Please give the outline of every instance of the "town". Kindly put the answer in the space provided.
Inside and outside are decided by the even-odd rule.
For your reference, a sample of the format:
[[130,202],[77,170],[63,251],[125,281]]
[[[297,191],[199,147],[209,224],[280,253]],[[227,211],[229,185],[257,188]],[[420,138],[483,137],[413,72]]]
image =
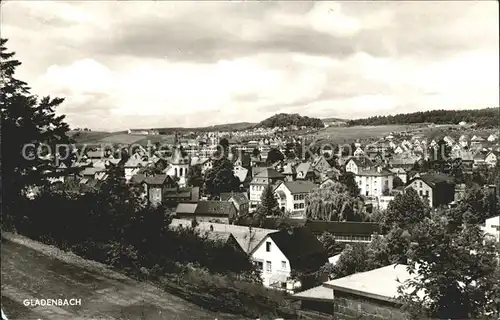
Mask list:
[[218,320],[337,320],[500,319],[500,109],[498,97],[498,8],[490,1],[400,1],[396,2],[318,1],[308,2],[250,1],[144,1],[7,1],[2,3],[0,51],[1,167],[1,319]]

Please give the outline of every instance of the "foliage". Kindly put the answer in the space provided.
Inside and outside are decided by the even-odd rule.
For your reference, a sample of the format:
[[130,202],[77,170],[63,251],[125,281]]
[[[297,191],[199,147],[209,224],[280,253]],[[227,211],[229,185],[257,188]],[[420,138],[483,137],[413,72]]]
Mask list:
[[393,181],[393,188],[402,187],[400,186],[405,186],[405,184],[398,176],[394,176]]
[[260,155],[260,150],[258,148],[254,148],[252,151],[252,156],[256,157]]
[[281,152],[281,151],[275,148],[271,148],[268,153],[267,158],[266,160],[267,164],[271,164],[284,160],[284,156]]
[[478,127],[496,128],[500,122],[498,108],[484,108],[486,109],[470,110],[435,110],[422,112],[418,112],[385,116],[376,116],[367,118],[348,121],[348,125],[352,126],[359,125],[365,125],[363,126],[374,125],[405,124],[420,123],[451,124],[457,124],[463,121],[470,123],[477,123]]
[[187,183],[189,186],[198,187],[202,187],[204,182],[204,178],[202,174],[202,171],[200,166],[194,165],[196,166],[191,166],[188,171],[188,176]]
[[239,179],[235,176],[233,171],[234,169],[232,162],[226,158],[214,160],[213,167],[206,172],[205,177],[205,184],[206,192],[212,196],[220,196],[221,193],[238,192],[240,183]]
[[343,173],[339,178],[339,182],[340,182],[346,186],[348,190],[350,195],[353,197],[358,197],[360,194],[360,190],[355,180],[355,176],[353,173],[349,172],[343,172]]
[[500,309],[498,268],[495,243],[486,238],[479,225],[465,224],[458,226],[449,222],[454,220],[450,215],[451,210],[441,210],[424,219],[414,231],[412,238],[413,243],[409,252],[409,271],[417,276],[400,287],[401,300],[405,310],[410,310],[414,317],[427,317],[445,319],[470,319],[488,315],[498,317]]
[[[68,145],[70,141],[66,134],[69,130],[69,126],[64,121],[65,116],[56,116],[55,109],[65,100],[61,98],[52,98],[48,96],[40,98],[30,93],[30,89],[26,83],[15,78],[16,68],[22,64],[14,58],[14,52],[8,52],[6,47],[7,39],[0,39],[0,66],[2,77],[0,84],[0,105],[1,113],[2,135],[7,138],[2,139],[2,149],[7,152],[2,152],[2,184],[9,187],[3,189],[3,223],[11,223],[16,205],[23,197],[23,193],[27,187],[35,185],[43,185],[47,183],[47,177],[55,172],[55,159],[59,156],[63,158],[68,155],[65,149],[56,150],[56,145]],[[45,159],[37,155],[37,149],[42,145],[49,146],[53,157]],[[48,150],[45,150],[44,154],[48,155]]]
[[306,196],[306,208],[305,212],[308,219],[314,220],[337,221],[360,221],[364,219],[363,214],[364,205],[359,199],[352,196],[346,185],[336,181],[334,181],[314,189]]
[[256,127],[268,128],[281,127],[297,126],[299,127],[303,126],[317,128],[323,128],[324,125],[321,119],[316,118],[312,118],[305,116],[301,116],[298,114],[291,114],[281,113],[270,117],[260,122]]
[[336,242],[335,237],[334,235],[328,232],[323,232],[318,238],[318,239],[322,244],[326,251],[329,257],[333,256],[337,254],[342,251],[342,247]]
[[421,221],[430,214],[430,207],[422,201],[417,192],[413,188],[409,188],[402,194],[398,194],[389,204],[387,211],[383,220],[382,226],[385,232],[396,227],[407,230],[411,233],[412,229]]

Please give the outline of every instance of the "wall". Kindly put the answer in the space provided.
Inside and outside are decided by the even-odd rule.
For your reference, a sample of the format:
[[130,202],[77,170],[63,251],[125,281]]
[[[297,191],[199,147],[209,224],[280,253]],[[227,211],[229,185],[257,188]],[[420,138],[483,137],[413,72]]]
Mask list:
[[[252,261],[261,261],[263,264],[262,276],[264,286],[269,286],[272,279],[281,274],[285,276],[289,276],[291,271],[289,262],[285,255],[281,251],[271,238],[267,237],[253,253],[251,257]],[[271,272],[266,271],[266,261],[271,261]],[[271,242],[271,247],[270,252],[266,252],[266,242]],[[282,261],[286,261],[286,267],[282,269]]]
[[360,189],[360,194],[364,196],[368,196],[381,197],[386,186],[390,192],[393,188],[393,175],[379,175],[375,176],[371,175],[357,175],[355,179]]
[[338,291],[334,291],[334,319],[339,320],[369,319],[378,320],[386,320],[391,319],[395,320],[406,319],[403,313],[393,304],[386,302],[353,295]]
[[[406,187],[406,188],[411,187],[417,192],[422,199],[427,199],[429,200],[429,204],[432,208],[433,204],[433,189],[428,185],[420,179],[416,179],[416,180]],[[426,195],[428,191],[429,196],[427,197]]]
[[352,161],[349,161],[346,165],[346,172],[353,172],[351,173],[357,174],[358,172],[358,168],[354,161],[350,160]]

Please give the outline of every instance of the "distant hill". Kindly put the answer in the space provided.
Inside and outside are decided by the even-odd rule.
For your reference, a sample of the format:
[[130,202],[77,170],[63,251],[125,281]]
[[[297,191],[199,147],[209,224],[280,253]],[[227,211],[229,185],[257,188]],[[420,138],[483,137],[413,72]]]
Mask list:
[[263,128],[286,127],[292,126],[296,126],[300,127],[303,126],[317,128],[323,128],[324,124],[322,120],[318,118],[313,118],[305,116],[301,116],[297,113],[291,114],[281,113],[272,116],[260,122],[256,127]]
[[256,125],[255,123],[245,122],[240,122],[236,123],[233,123],[216,125],[204,127],[199,127],[185,128],[181,127],[161,128],[156,128],[153,130],[158,130],[160,134],[172,134],[176,132],[186,132],[193,131],[198,132],[221,131],[234,131],[247,129],[252,127]]
[[321,120],[325,123],[330,122],[347,122],[351,120],[336,118],[332,117],[330,118],[324,118]]
[[418,112],[385,116],[377,116],[361,119],[347,121],[349,126],[364,125],[374,126],[378,125],[401,124],[429,123],[440,124],[458,124],[463,121],[470,123],[476,123],[478,127],[489,128],[498,127],[500,122],[500,117],[499,108],[487,108],[483,109],[459,110],[435,110],[422,112]]

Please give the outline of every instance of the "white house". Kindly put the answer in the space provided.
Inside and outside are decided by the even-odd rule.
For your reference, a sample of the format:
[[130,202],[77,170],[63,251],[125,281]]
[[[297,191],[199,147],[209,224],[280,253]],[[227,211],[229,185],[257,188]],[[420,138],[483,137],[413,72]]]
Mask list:
[[371,160],[365,157],[357,158],[359,157],[352,157],[347,160],[345,167],[346,172],[351,172],[355,174],[357,174],[361,169],[369,167],[374,165]]
[[294,215],[303,215],[305,210],[305,198],[308,193],[313,190],[316,186],[315,184],[309,181],[286,181],[278,184],[274,191],[276,197],[279,205],[282,211],[286,212],[290,212]]
[[255,209],[261,200],[262,193],[267,186],[274,184],[279,181],[284,181],[285,177],[284,175],[271,168],[265,168],[256,175],[254,177],[250,183],[249,197],[250,203],[250,208],[251,210]]
[[498,138],[498,136],[496,134],[492,134],[488,136],[487,141],[492,142],[496,141]]
[[496,166],[498,160],[499,152],[494,151],[490,151],[486,156],[484,161],[486,164],[487,165],[492,168]]
[[360,194],[364,196],[371,197],[380,197],[386,192],[392,191],[393,187],[393,173],[388,170],[381,167],[377,167],[376,169],[371,169],[371,168],[359,170],[356,175],[355,180],[357,184],[360,189]]
[[250,256],[252,261],[261,272],[262,281],[264,286],[278,289],[291,291],[300,287],[300,283],[295,279],[290,278],[292,270],[301,272],[310,273],[316,271],[328,261],[328,257],[322,245],[316,237],[307,228],[295,228],[290,230],[283,230],[267,234],[257,246],[251,251]]
[[399,167],[395,168],[391,168],[390,171],[396,176],[402,180],[402,182],[406,184],[407,180],[407,172],[403,168]]
[[482,228],[485,233],[494,237],[498,243],[500,240],[500,217],[499,215],[486,219],[485,224]]

